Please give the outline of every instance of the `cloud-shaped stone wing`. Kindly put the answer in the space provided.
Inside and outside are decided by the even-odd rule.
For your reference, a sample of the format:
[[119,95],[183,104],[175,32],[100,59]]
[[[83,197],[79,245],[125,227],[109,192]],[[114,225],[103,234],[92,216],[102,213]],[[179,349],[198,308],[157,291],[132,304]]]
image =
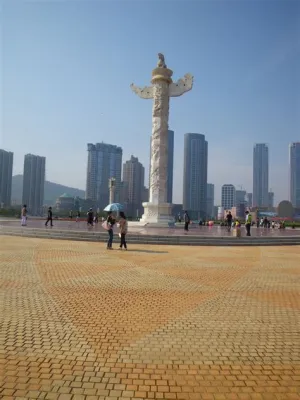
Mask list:
[[153,98],[153,87],[148,87],[140,88],[136,86],[132,83],[130,86],[133,92],[137,94],[140,97],[145,99],[149,99]]
[[170,84],[169,89],[169,93],[170,97],[175,97],[180,96],[184,93],[191,90],[193,86],[193,75],[189,74],[183,75],[185,76],[177,81],[177,82]]

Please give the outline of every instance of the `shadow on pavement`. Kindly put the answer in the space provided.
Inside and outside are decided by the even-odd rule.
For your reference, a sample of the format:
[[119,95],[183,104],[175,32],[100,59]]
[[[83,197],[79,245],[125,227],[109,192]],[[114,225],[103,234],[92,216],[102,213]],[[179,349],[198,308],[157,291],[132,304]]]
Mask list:
[[169,252],[167,251],[157,251],[153,250],[139,249],[129,249],[126,251],[133,252],[149,253],[158,254],[166,254]]

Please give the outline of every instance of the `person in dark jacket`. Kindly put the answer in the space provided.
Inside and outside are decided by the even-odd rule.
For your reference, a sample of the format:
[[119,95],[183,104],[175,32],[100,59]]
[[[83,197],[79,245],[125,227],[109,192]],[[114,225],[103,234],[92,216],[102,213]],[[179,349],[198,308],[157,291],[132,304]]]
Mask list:
[[231,230],[233,217],[232,216],[231,211],[229,211],[226,217],[227,225],[227,229],[229,233]]
[[187,211],[185,211],[184,214],[184,231],[187,233],[189,229],[190,219],[190,218]]
[[93,212],[91,207],[87,214],[87,225],[89,225],[93,226],[93,216],[94,218]]
[[106,221],[107,223],[107,228],[109,236],[109,238],[107,244],[107,249],[112,250],[113,236],[113,228],[116,222],[114,217],[113,216],[112,211],[108,212],[108,216]]
[[49,221],[52,228],[53,226],[53,222],[52,215],[53,217],[52,208],[53,207],[49,207],[48,210],[48,214],[47,219],[45,223],[45,226],[48,226]]

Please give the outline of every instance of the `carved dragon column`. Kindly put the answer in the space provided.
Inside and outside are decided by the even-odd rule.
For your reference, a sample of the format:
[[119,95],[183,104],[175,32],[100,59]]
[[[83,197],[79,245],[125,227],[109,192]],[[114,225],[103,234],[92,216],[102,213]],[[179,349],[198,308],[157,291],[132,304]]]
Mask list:
[[132,84],[131,89],[142,98],[147,99],[153,99],[152,120],[151,160],[150,175],[149,202],[143,204],[145,211],[141,221],[143,224],[167,225],[175,221],[171,213],[172,205],[167,203],[167,173],[168,151],[168,130],[169,108],[169,98],[179,96],[192,88],[193,80],[192,75],[188,74],[176,83],[172,82],[173,71],[167,68],[163,55],[159,53],[159,61],[157,67],[152,72],[152,86],[141,89]]
[[152,121],[152,137],[151,144],[152,148],[151,155],[152,153],[151,161],[149,197],[149,202],[155,204],[167,203],[167,171],[168,149],[168,130],[169,108],[169,86],[172,81],[171,77],[174,72],[167,68],[157,67],[152,72],[153,96]]

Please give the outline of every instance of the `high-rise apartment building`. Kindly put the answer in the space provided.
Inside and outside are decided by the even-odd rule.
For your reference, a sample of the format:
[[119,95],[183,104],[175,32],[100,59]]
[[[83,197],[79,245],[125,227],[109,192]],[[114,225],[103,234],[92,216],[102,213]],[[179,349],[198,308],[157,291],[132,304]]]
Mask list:
[[[174,131],[172,130],[168,130],[168,150],[167,171],[167,202],[172,204],[173,200],[173,174],[174,152]],[[150,156],[149,177],[149,188],[150,186],[150,178],[151,168],[152,146],[152,137],[150,137]]]
[[86,199],[89,199],[96,203],[97,207],[101,209],[105,208],[109,202],[109,178],[115,178],[115,183],[116,187],[115,192],[115,201],[119,203],[120,195],[121,172],[122,168],[122,148],[114,145],[103,143],[87,144],[88,156],[87,174],[86,185]]
[[130,160],[126,161],[123,166],[123,181],[127,188],[127,193],[128,197],[127,204],[127,212],[129,216],[133,217],[140,216],[143,210],[142,205],[143,200],[144,196],[144,184],[145,170],[143,166],[139,161],[137,157],[131,156]]
[[268,194],[269,190],[269,152],[267,144],[257,144],[254,146],[253,157],[253,207],[267,207],[269,202],[269,198]]
[[228,210],[236,206],[236,190],[234,185],[230,184],[225,184],[222,186],[221,195],[221,206],[226,210]]
[[207,218],[214,218],[214,184],[207,183]]
[[208,153],[208,145],[204,135],[196,133],[186,133],[184,136],[184,163],[183,186],[183,206],[184,210],[188,210],[191,218],[206,218],[207,210],[207,175]]
[[23,188],[22,203],[27,205],[28,212],[32,215],[42,215],[43,209],[44,196],[45,174],[45,167],[46,159],[47,158],[30,154],[26,154],[24,159]]
[[289,173],[290,177],[289,182],[290,183],[289,187],[290,195],[289,197],[291,202],[295,208],[300,208],[300,142],[295,143],[291,143],[289,147]]
[[0,149],[0,208],[10,206],[11,202],[11,193],[12,182],[13,160],[13,153]]

